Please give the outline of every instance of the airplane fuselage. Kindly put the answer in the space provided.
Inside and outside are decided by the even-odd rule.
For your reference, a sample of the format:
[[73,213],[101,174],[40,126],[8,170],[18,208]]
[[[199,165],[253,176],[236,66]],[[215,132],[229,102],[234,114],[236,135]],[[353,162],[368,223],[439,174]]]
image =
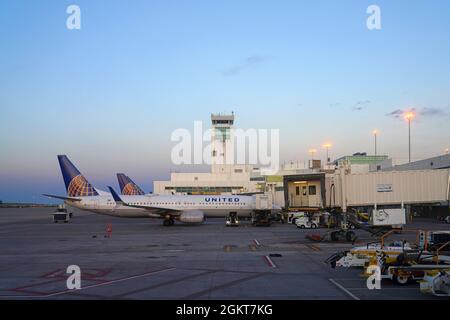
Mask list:
[[191,195],[181,196],[173,195],[168,196],[160,195],[145,195],[133,196],[121,195],[122,200],[130,205],[147,206],[152,207],[152,209],[131,207],[116,203],[111,195],[101,195],[97,196],[78,197],[82,201],[76,201],[66,200],[66,204],[75,207],[79,209],[112,216],[125,217],[148,217],[161,218],[161,215],[156,213],[158,208],[165,209],[170,209],[182,211],[202,211],[206,217],[224,217],[231,212],[237,212],[239,216],[249,216],[255,209],[256,200],[254,196],[225,195]]

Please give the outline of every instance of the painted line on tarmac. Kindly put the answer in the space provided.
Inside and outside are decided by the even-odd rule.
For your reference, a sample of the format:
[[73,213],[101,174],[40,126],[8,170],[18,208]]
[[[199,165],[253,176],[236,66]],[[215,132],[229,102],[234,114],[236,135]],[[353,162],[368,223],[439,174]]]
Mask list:
[[317,252],[322,250],[321,249],[319,246],[312,244],[308,244],[307,247]]
[[259,247],[260,245],[261,247],[261,245],[257,239],[254,239],[253,241],[255,245]]
[[137,293],[140,293],[158,288],[165,286],[174,284],[200,277],[210,274],[216,273],[218,272],[222,272],[222,270],[208,270],[203,272],[192,275],[185,276],[180,278],[173,279],[166,282],[154,284],[150,286],[143,288],[138,289],[131,291],[118,295],[112,297],[112,299],[121,299]]
[[[388,290],[404,290],[417,291],[419,290],[415,287],[411,288],[403,287],[382,287],[382,289],[383,291]],[[367,288],[361,287],[357,287],[353,288],[347,288],[350,290],[368,290]]]
[[70,290],[70,289],[52,293],[48,294],[32,295],[0,295],[0,298],[7,298],[5,297],[14,298],[45,298],[52,297],[73,292],[78,292],[83,290],[102,286],[121,282],[147,276],[175,270],[177,268],[168,268],[164,269],[131,276],[103,282],[98,284],[91,285],[75,290]]
[[264,256],[265,259],[269,266],[273,268],[277,268],[276,264],[275,264],[269,256]]
[[348,295],[355,300],[360,300],[360,298],[359,298],[344,287],[334,280],[330,278],[331,279],[327,279],[331,282],[337,287],[343,291]]
[[[143,277],[156,274],[174,270],[177,268],[167,268],[169,269],[164,269],[156,271],[149,272],[142,274],[126,277],[113,280],[104,282],[105,283],[96,284],[85,287],[83,287],[75,291],[78,291],[91,288],[98,287],[111,284],[125,281]],[[74,290],[65,290],[60,292],[59,292],[48,295],[46,296],[49,297],[66,293],[74,291]]]
[[234,286],[242,283],[248,281],[267,275],[268,273],[264,272],[264,273],[253,274],[253,275],[235,280],[230,282],[203,290],[192,294],[181,298],[181,299],[186,300],[198,299],[206,295],[210,298],[211,293],[215,291],[221,290],[225,288]]

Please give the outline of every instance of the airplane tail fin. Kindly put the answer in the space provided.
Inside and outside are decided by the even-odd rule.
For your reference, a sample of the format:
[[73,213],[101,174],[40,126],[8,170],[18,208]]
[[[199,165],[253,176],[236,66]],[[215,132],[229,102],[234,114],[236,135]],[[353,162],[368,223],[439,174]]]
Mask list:
[[58,155],[58,159],[65,184],[68,197],[91,196],[95,196],[99,195],[95,189],[85,178],[73,164],[66,155]]
[[122,195],[143,195],[145,194],[143,190],[129,178],[129,177],[122,173],[117,173],[117,178],[119,183],[120,189]]
[[108,190],[109,189],[111,194],[113,198],[116,203],[117,204],[126,205],[125,203],[111,186],[108,186]]

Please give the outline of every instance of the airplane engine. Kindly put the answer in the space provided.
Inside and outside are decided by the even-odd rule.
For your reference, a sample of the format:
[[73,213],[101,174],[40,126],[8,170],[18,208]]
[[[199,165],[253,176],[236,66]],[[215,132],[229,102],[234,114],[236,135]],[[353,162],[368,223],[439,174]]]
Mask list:
[[202,223],[204,220],[204,213],[201,211],[185,211],[187,212],[183,212],[179,217],[179,221],[185,223]]

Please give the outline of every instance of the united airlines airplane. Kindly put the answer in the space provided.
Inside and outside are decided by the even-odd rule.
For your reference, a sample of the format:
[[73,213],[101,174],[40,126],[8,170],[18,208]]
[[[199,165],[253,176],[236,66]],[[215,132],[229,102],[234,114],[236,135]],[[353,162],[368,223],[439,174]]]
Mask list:
[[[144,195],[140,194],[120,196],[109,186],[111,193],[104,192],[93,187],[65,155],[59,155],[58,159],[68,196],[62,196],[43,194],[46,196],[64,200],[66,204],[76,208],[101,214],[119,217],[150,218],[163,219],[163,226],[173,225],[175,220],[186,223],[202,223],[206,217],[224,217],[233,211],[240,216],[250,216],[256,207],[256,196],[230,195]],[[280,210],[278,206],[273,206],[273,210]],[[122,193],[127,184],[120,188]]]

